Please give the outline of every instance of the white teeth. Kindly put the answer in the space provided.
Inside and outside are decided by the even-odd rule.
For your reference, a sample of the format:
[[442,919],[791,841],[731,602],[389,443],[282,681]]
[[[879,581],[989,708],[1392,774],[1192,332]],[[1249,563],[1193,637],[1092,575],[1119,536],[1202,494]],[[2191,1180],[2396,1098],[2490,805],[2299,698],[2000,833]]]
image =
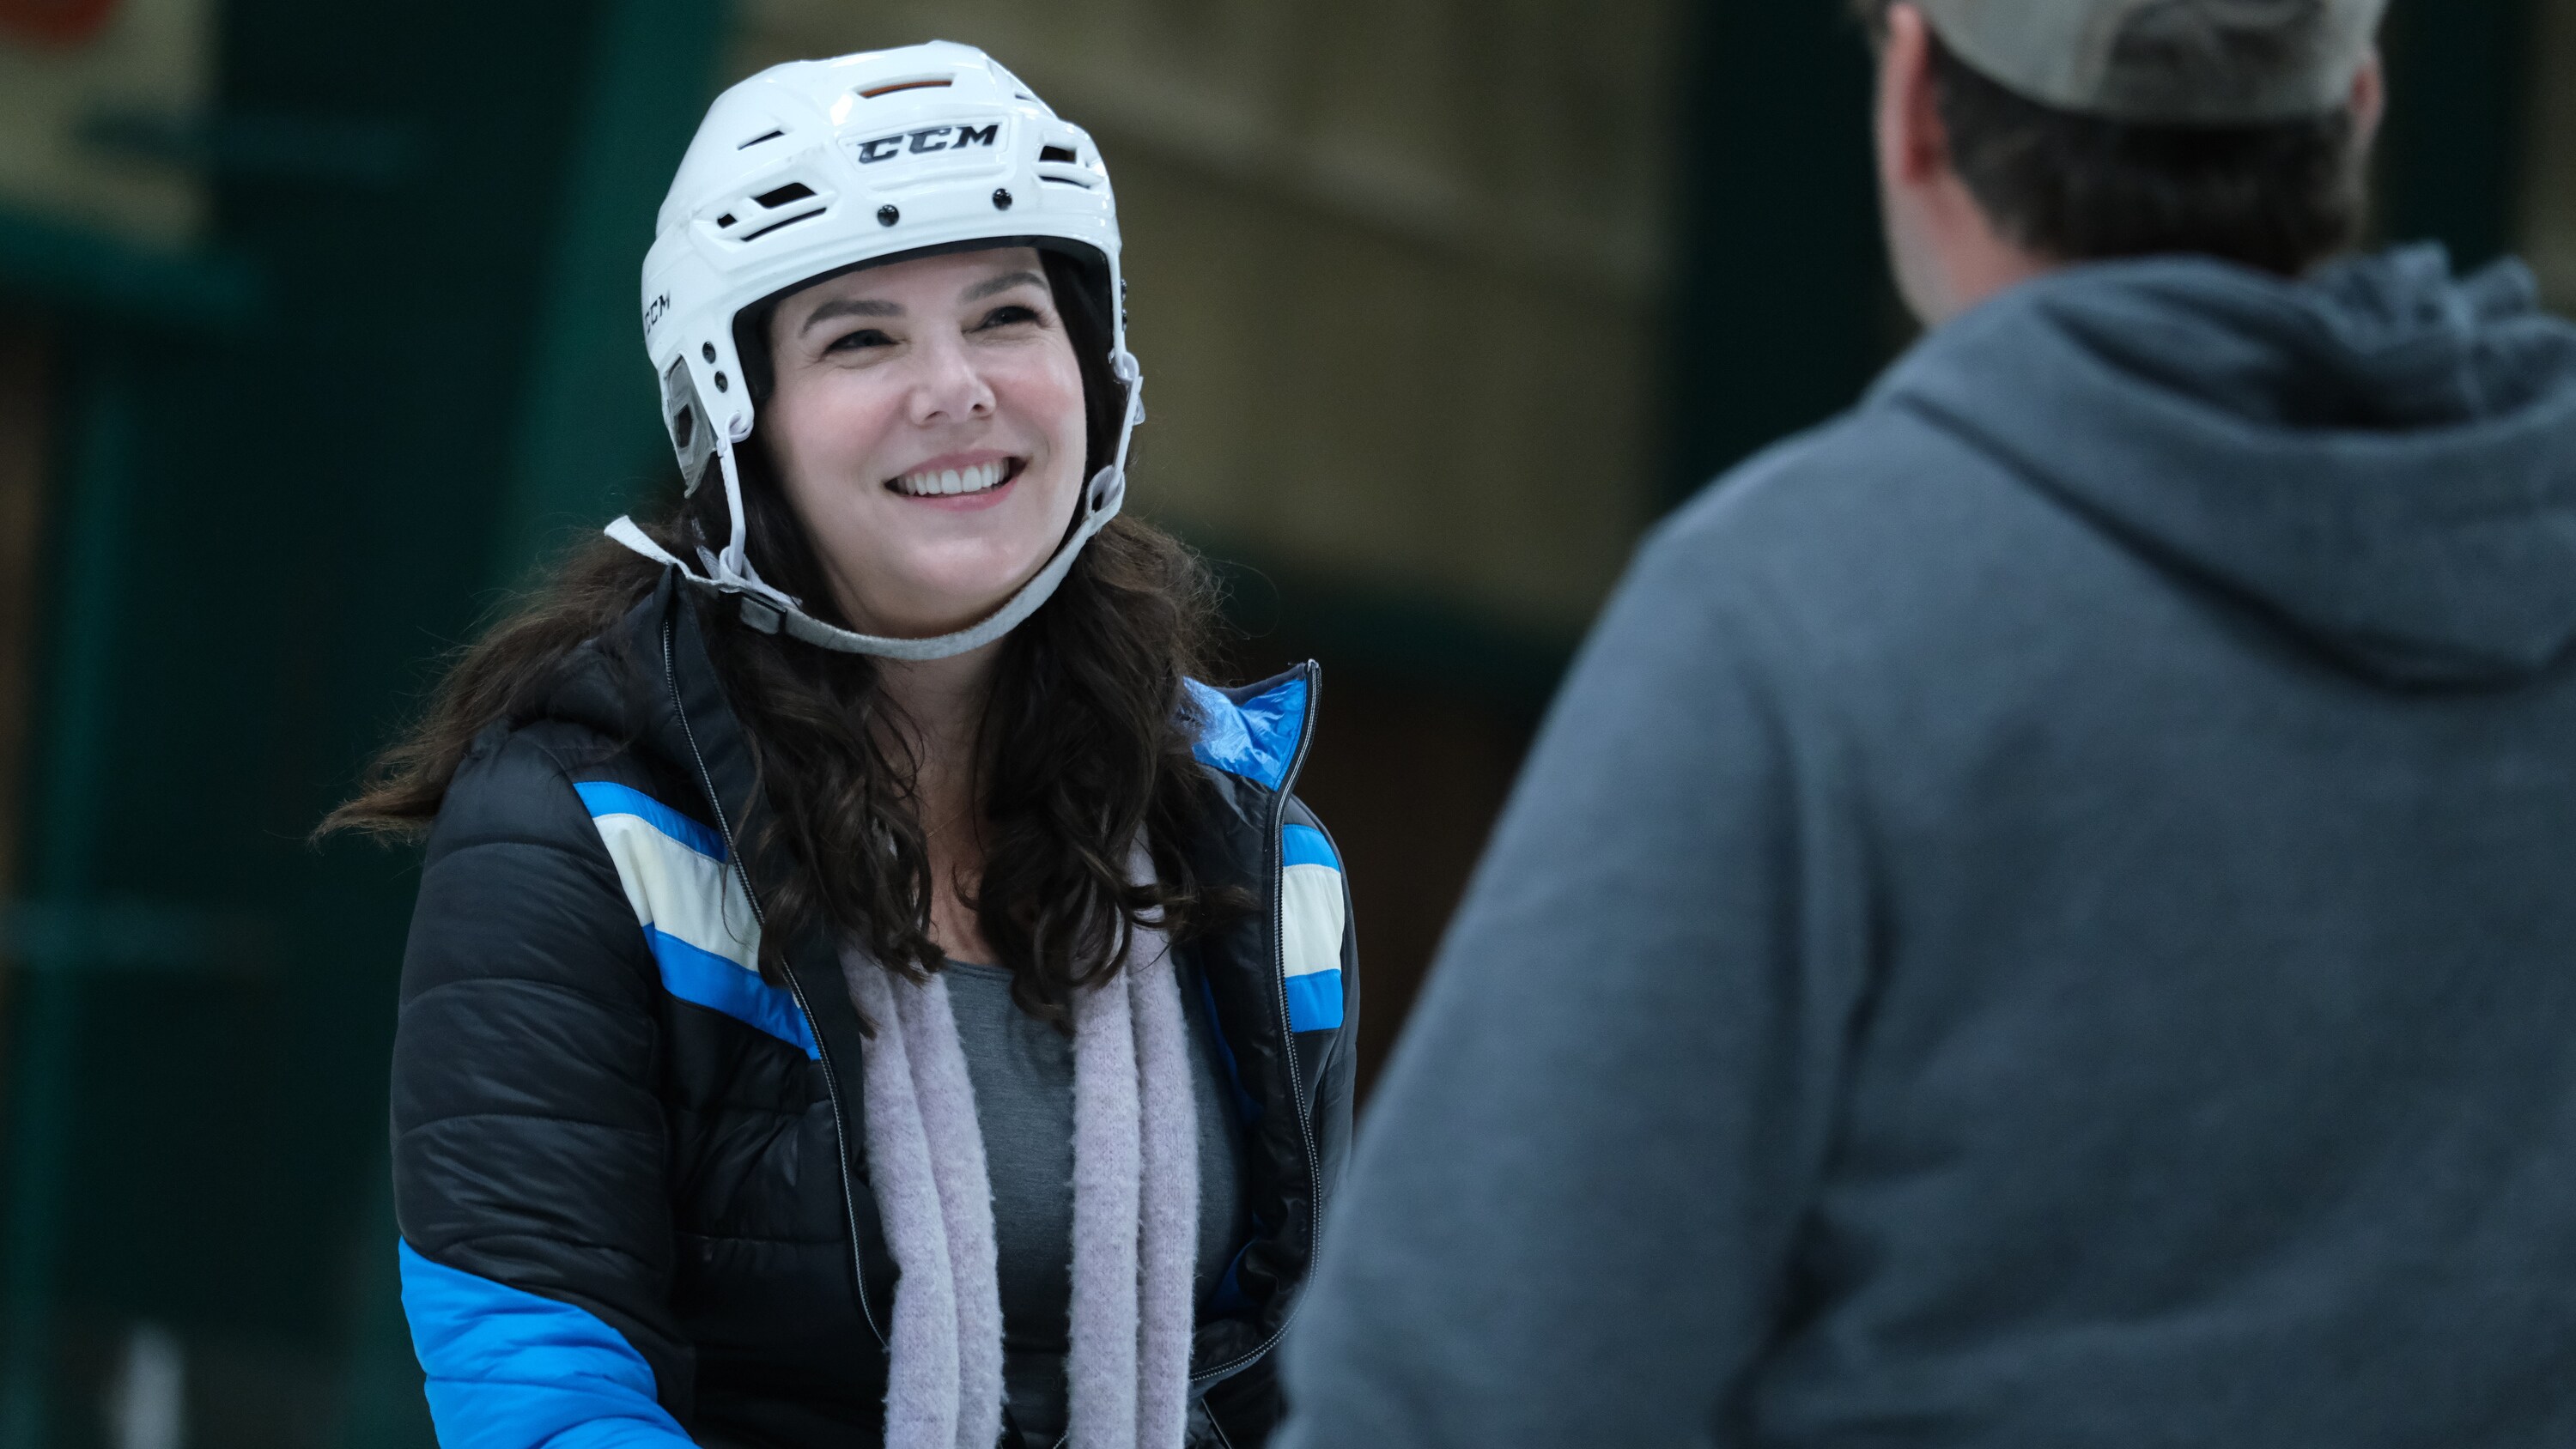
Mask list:
[[1007,463],[997,460],[961,470],[954,469],[908,474],[894,481],[897,491],[913,496],[941,496],[984,491],[1002,482]]

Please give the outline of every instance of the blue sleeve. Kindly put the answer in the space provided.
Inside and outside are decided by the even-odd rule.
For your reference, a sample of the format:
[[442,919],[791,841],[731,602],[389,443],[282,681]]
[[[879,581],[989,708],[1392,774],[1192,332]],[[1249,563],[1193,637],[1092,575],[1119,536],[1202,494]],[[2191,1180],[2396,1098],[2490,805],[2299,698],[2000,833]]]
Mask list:
[[471,757],[450,788],[428,851],[406,956],[391,1075],[392,1160],[406,1307],[445,1449],[562,1449],[593,1444],[683,1446],[695,1387],[694,1351],[671,1305],[674,1241],[669,1202],[668,1126],[658,1091],[660,975],[590,813],[549,753],[521,734]]
[[657,1400],[654,1374],[643,1356],[606,1323],[582,1309],[433,1262],[405,1243],[399,1245],[403,1303],[427,1382],[427,1397],[442,1449],[678,1449],[693,1442]]

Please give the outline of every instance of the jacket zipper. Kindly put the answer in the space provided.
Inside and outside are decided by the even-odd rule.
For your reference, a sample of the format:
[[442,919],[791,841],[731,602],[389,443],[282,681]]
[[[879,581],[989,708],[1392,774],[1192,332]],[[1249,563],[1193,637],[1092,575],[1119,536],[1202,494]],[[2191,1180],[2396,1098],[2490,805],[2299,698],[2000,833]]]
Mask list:
[[[1262,860],[1271,897],[1274,952],[1273,977],[1295,1114],[1309,1173],[1310,1241],[1308,1275],[1311,1279],[1314,1257],[1321,1252],[1321,1171],[1305,1089],[1299,1075],[1296,1045],[1285,982],[1284,957],[1284,892],[1279,888],[1285,810],[1312,739],[1320,696],[1320,675],[1311,662],[1302,670],[1307,689],[1305,721],[1295,750],[1268,810]],[[1302,1290],[1275,1330],[1254,1349],[1191,1379],[1192,1388],[1214,1382],[1260,1359],[1281,1341],[1302,1305]]]
[[[859,1234],[852,1186],[849,1175],[849,1145],[837,1075],[817,1021],[792,970],[784,973],[787,987],[814,1038],[832,1109],[838,1172],[853,1255],[853,1275],[863,1317],[882,1348],[888,1346],[885,1335],[874,1318],[867,1291],[864,1268],[864,1251]],[[766,933],[765,919],[678,690],[673,659],[672,622],[664,618],[661,642],[666,685],[704,793],[726,847],[728,857],[756,919]]]

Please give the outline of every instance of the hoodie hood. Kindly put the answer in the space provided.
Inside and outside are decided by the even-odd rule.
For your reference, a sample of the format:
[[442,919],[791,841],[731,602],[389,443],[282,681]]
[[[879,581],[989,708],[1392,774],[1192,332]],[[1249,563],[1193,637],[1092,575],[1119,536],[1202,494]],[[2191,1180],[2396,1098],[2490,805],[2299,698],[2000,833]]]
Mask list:
[[2576,645],[2576,327],[2540,312],[2530,272],[2510,261],[2458,280],[2441,248],[2424,246],[2344,262],[2297,282],[2204,258],[2166,258],[2075,267],[2014,289],[1933,333],[1885,378],[1872,401],[1918,409],[2166,568],[2246,601],[2364,675],[2398,687],[2500,685],[2547,669]]

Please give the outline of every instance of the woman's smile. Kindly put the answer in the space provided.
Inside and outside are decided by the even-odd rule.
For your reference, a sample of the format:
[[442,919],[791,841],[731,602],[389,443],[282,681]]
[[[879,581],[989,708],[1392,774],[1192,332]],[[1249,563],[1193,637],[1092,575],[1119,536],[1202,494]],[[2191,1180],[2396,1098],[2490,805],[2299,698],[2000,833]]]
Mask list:
[[887,489],[913,502],[948,511],[976,511],[998,505],[1008,497],[1028,461],[1022,457],[987,451],[944,455],[921,464],[886,482]]

